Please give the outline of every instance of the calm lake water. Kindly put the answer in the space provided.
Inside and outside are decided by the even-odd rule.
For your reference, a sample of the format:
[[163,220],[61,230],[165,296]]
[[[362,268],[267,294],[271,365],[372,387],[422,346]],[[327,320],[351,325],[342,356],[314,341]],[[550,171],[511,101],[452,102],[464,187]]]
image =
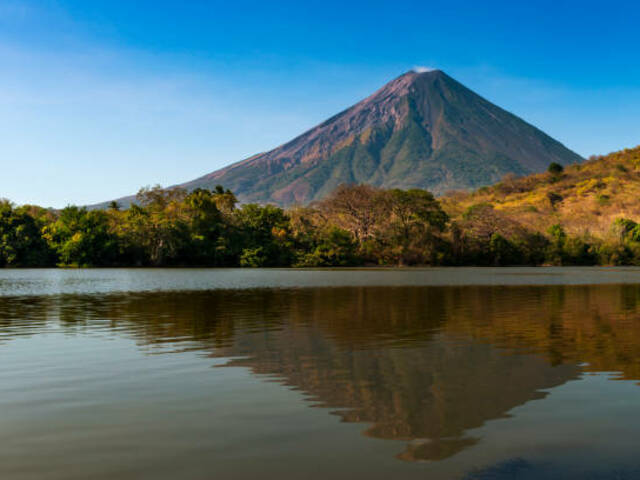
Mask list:
[[354,479],[640,479],[640,268],[463,268],[399,270],[0,270],[0,479]]

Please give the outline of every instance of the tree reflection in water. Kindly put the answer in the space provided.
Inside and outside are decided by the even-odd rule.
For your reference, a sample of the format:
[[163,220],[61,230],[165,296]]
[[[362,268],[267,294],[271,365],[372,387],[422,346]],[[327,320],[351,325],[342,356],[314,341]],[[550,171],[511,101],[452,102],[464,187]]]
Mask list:
[[398,457],[405,460],[435,460],[447,458],[479,441],[466,433],[492,419],[505,417],[512,408],[545,396],[545,390],[579,377],[582,371],[614,371],[623,379],[640,380],[640,286],[601,286],[493,287],[338,288],[186,292],[9,298],[0,298],[0,343],[55,325],[68,333],[113,334],[131,336],[143,348],[174,351],[195,350],[216,357],[230,357],[229,366],[241,366],[303,392],[314,406],[327,408],[344,421],[369,424],[364,434],[377,438],[404,440],[408,446]]

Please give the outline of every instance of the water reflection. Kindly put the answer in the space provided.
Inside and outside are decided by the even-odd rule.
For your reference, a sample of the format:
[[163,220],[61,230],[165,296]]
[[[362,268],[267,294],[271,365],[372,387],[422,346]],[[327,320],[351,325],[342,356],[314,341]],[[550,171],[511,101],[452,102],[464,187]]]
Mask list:
[[53,330],[72,335],[127,336],[151,352],[195,350],[213,357],[234,357],[227,365],[245,367],[303,392],[315,406],[326,408],[346,422],[366,423],[365,434],[376,438],[404,440],[407,447],[397,456],[404,460],[442,460],[477,444],[480,439],[468,433],[490,420],[504,417],[515,407],[545,396],[545,391],[579,377],[582,370],[617,372],[618,378],[640,380],[640,287],[631,285],[609,286],[356,288],[183,292],[35,297],[0,297],[0,344]]

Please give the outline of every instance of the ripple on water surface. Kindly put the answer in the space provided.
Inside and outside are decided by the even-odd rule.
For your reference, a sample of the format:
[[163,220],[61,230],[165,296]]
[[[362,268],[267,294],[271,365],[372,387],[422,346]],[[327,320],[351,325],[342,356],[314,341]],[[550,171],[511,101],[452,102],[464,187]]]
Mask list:
[[[638,478],[636,447],[640,440],[640,386],[640,286],[630,283],[637,269],[514,269],[494,271],[441,269],[410,271],[349,270],[338,280],[334,271],[234,270],[104,270],[1,272],[0,332],[0,477],[9,479],[140,478],[432,478],[441,479]],[[501,285],[507,278],[534,283]],[[576,280],[556,285],[549,278],[569,278]],[[427,285],[405,286],[418,277]],[[227,288],[204,288],[225,284]]]

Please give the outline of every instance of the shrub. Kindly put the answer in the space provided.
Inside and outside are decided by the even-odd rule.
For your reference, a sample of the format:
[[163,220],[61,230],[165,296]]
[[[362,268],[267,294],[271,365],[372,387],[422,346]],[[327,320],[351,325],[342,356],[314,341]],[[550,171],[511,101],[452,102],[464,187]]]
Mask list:
[[563,166],[555,162],[551,162],[553,163],[550,163],[547,170],[553,175],[558,175],[562,174],[564,170]]
[[523,260],[522,252],[510,241],[498,233],[494,233],[491,237],[490,241],[489,248],[493,261],[494,265],[512,265],[521,264]]
[[349,232],[335,227],[333,227],[328,230],[314,250],[310,253],[304,252],[299,258],[295,266],[306,267],[335,266],[350,266],[359,263],[357,257],[356,252],[357,246]]
[[547,197],[552,207],[555,207],[558,203],[562,202],[563,198],[562,196],[554,192],[547,192]]
[[261,246],[256,248],[247,248],[243,250],[240,256],[240,267],[264,267],[267,263],[268,259],[265,254],[264,250]]

